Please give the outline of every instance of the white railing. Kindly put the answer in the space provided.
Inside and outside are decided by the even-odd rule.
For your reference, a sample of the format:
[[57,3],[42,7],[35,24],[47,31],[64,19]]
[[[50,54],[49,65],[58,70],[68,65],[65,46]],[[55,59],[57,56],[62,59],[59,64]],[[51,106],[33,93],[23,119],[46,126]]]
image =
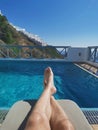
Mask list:
[[98,62],[98,46],[92,46],[87,48],[89,48],[89,60],[94,62]]
[[69,46],[29,46],[13,45],[0,45],[0,58],[55,58],[53,59],[58,58],[63,59],[67,57],[67,53],[68,53]]

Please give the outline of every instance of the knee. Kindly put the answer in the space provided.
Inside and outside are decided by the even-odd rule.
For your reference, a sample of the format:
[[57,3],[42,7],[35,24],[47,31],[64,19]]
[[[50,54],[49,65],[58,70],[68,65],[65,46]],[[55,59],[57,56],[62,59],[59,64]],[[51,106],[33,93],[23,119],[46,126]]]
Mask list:
[[27,125],[28,124],[30,126],[31,126],[34,125],[32,126],[37,125],[43,122],[44,119],[42,115],[38,113],[34,112],[32,115],[32,116],[29,117]]
[[63,129],[70,130],[74,130],[74,128],[71,122],[67,119],[68,120],[65,119],[63,120],[59,123],[62,130]]

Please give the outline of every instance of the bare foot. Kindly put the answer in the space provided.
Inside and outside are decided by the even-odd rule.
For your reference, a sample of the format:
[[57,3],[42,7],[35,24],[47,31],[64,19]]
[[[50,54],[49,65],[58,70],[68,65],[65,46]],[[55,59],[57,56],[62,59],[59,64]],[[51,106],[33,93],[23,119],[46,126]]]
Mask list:
[[55,89],[53,78],[54,78],[52,70],[49,66],[48,68],[45,69],[44,76],[44,87],[46,88],[50,88],[51,90],[51,94],[57,93],[56,92],[56,87]]
[[[53,73],[50,67],[49,67],[45,69],[44,76],[44,89],[48,89],[50,93],[50,96],[56,92],[56,89],[54,85],[53,77]],[[48,107],[46,109],[46,113],[48,113],[47,116],[50,121],[51,115],[52,110],[51,109],[50,98],[48,103],[47,101],[47,105]]]

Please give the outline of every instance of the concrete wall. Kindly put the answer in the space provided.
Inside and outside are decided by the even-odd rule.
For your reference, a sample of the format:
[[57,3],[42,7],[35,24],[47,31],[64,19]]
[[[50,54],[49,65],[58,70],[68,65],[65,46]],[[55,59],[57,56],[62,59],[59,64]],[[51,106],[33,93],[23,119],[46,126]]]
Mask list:
[[83,62],[88,60],[88,53],[89,55],[88,51],[89,53],[88,48],[80,48],[70,47],[68,51],[68,53],[66,59],[66,60],[71,61],[75,62],[73,61],[78,62]]

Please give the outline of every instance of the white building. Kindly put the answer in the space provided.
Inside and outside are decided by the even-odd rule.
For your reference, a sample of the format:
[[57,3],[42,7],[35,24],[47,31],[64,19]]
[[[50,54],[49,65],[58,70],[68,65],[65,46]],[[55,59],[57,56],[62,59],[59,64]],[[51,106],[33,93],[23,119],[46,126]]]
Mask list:
[[3,16],[1,9],[0,11],[0,15]]

